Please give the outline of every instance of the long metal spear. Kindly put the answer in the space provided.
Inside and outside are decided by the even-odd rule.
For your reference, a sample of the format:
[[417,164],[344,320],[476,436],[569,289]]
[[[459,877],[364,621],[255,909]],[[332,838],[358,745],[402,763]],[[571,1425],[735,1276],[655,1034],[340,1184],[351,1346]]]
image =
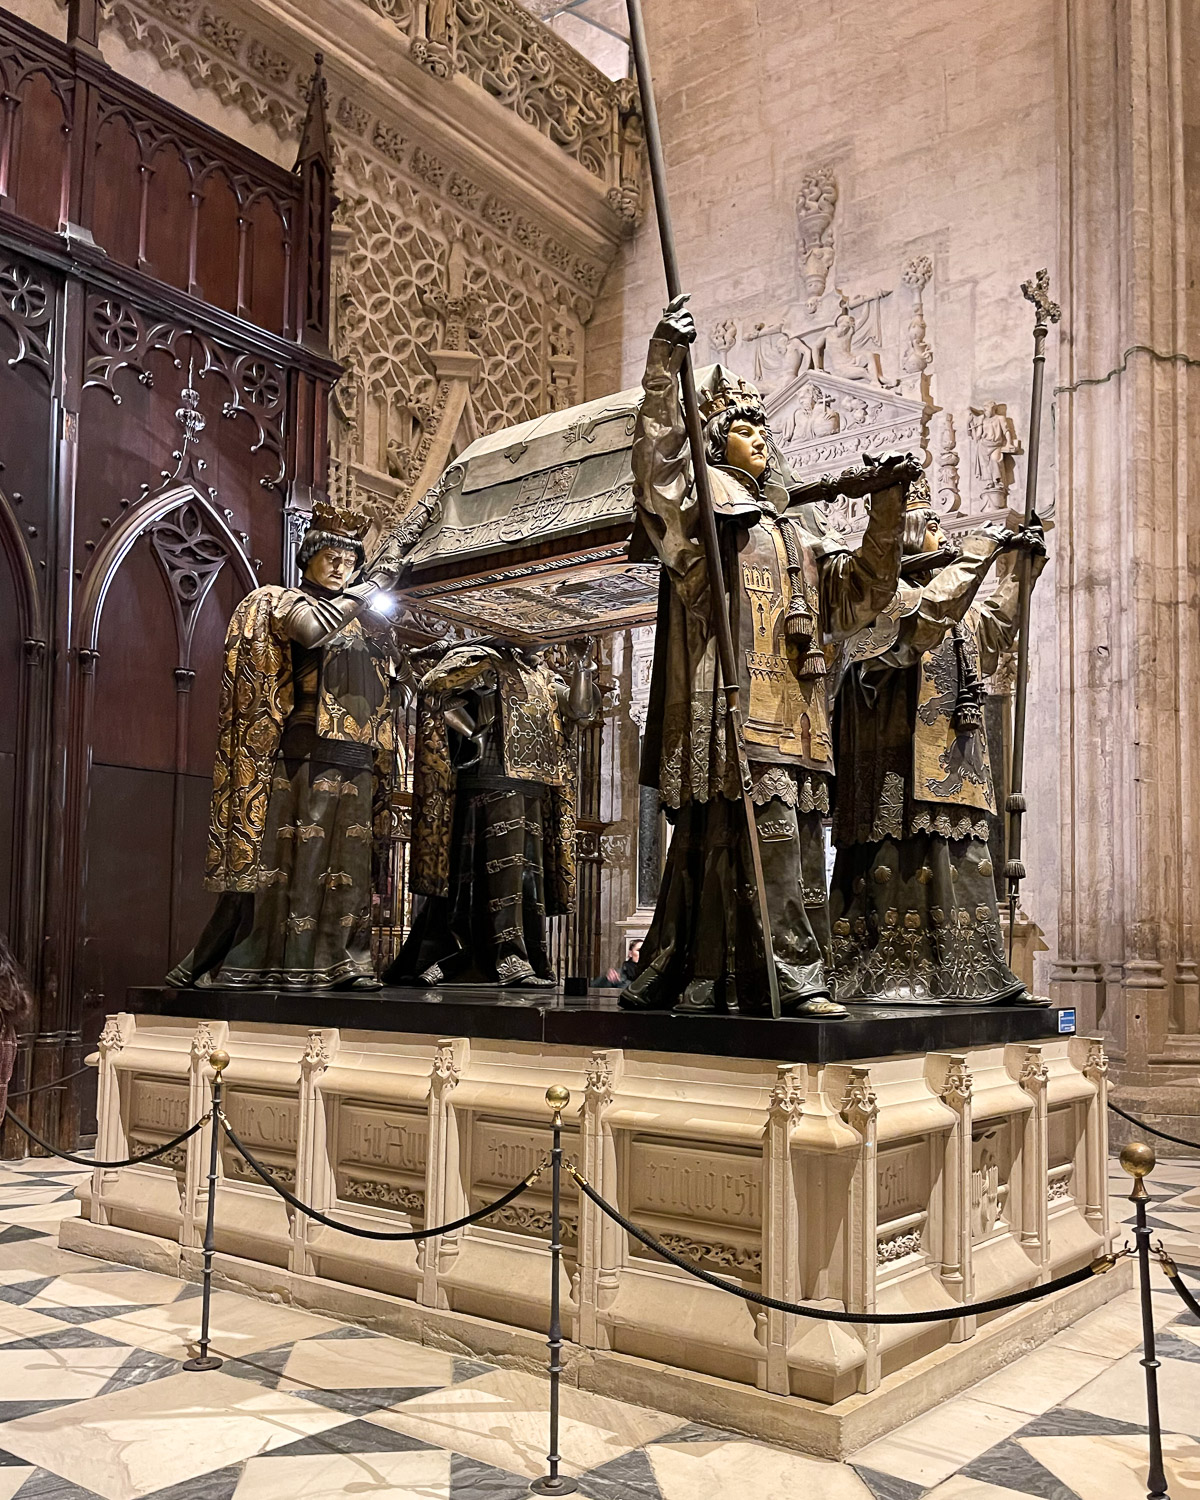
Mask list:
[[[780,996],[758,836],[751,793],[751,779],[740,711],[737,667],[710,482],[706,463],[698,398],[689,349],[681,370],[683,405],[694,476],[723,687],[729,721],[734,737],[764,949],[772,1015],[780,1018]],[[682,287],[666,188],[664,161],[640,0],[627,0],[631,47],[640,92],[647,150],[669,302],[682,295]]]
[[[1005,871],[1008,888],[1009,920],[1009,962],[1012,962],[1020,883],[1027,873],[1021,859],[1023,822],[1026,802],[1023,792],[1025,731],[1029,672],[1029,631],[1032,582],[1032,557],[1023,548],[1018,559],[1018,634],[1010,781],[1006,807],[1008,818],[1008,854]],[[1033,370],[1027,463],[1024,526],[1029,527],[1034,520],[1038,478],[1045,352],[1048,324],[1060,321],[1060,307],[1050,300],[1048,270],[1042,269],[1021,287],[1024,297],[1033,304],[1035,312]]]

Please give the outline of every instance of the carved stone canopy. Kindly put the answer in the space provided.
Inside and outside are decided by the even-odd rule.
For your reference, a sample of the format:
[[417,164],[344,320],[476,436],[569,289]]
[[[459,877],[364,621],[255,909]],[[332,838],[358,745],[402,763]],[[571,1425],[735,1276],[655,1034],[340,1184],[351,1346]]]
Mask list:
[[812,478],[857,464],[864,453],[923,450],[926,404],[869,383],[810,369],[790,379],[766,400],[765,407],[775,438],[798,480]]

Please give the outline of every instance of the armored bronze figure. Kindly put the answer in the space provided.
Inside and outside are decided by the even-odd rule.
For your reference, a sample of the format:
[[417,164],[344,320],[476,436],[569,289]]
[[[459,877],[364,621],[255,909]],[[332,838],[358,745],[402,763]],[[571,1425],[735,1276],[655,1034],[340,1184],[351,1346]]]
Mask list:
[[594,662],[582,647],[569,683],[535,653],[495,640],[452,647],[419,681],[414,779],[410,889],[424,899],[404,947],[386,976],[390,983],[429,985],[444,982],[496,984],[505,987],[550,986],[555,980],[546,945],[546,917],[573,911],[576,897],[575,824],[575,725],[593,720],[600,709]]
[[303,581],[298,588],[269,585],[253,591],[238,605],[227,630],[205,881],[220,899],[194,950],[167,977],[176,986],[379,989],[371,952],[371,868],[374,793],[393,756],[396,660],[388,619],[370,607],[394,582],[413,526],[397,528],[364,572],[365,517],[319,503],[297,554]]
[[[877,620],[843,645],[845,669],[837,700],[838,794],[832,829],[837,851],[830,896],[837,994],[840,999],[917,1003],[1026,1003],[1031,997],[1005,960],[989,836],[996,805],[983,712],[983,681],[1014,641],[1017,586],[1013,560],[1021,547],[1029,550],[1035,577],[1046,561],[1040,525],[1014,533],[991,526],[956,545],[947,538],[932,511],[924,480],[913,490],[906,519],[902,583]],[[987,571],[999,559],[1000,574],[995,592],[984,603],[974,603]]]
[[[857,554],[828,528],[814,529],[813,506],[797,505],[789,516],[782,460],[774,446],[758,391],[719,372],[714,386],[701,394],[706,450],[739,670],[754,811],[783,1013],[832,1017],[845,1013],[829,996],[823,949],[829,937],[822,820],[829,812],[833,760],[824,642],[868,624],[892,597],[898,580],[905,486],[919,471],[908,458],[870,464],[846,480],[847,493],[873,493],[870,524]],[[678,377],[695,325],[678,298],[666,311],[651,341],[632,455],[643,555],[658,555],[663,569],[641,782],[658,790],[674,833],[638,975],[622,995],[622,1006],[706,1011],[734,1005],[743,1012],[762,1013],[766,1008],[763,927],[754,904],[749,838],[714,637],[713,603],[698,522]]]

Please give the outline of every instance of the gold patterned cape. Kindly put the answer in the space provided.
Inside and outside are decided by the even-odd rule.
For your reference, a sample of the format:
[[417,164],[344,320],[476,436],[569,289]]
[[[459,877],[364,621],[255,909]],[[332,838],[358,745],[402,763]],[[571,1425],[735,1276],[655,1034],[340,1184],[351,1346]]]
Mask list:
[[253,892],[257,887],[259,859],[273,769],[285,721],[293,706],[290,643],[274,628],[278,609],[295,591],[279,586],[266,586],[250,593],[236,608],[227,629],[205,874],[205,888],[217,891]]
[[486,646],[468,645],[452,649],[418,686],[417,737],[414,765],[410,880],[414,894],[443,897],[449,893],[450,854],[456,781],[442,707],[443,695],[465,688],[489,671],[497,672],[499,688],[501,749],[505,776],[543,785],[543,848],[547,915],[566,914],[574,909],[576,894],[575,816],[576,780],[574,736],[560,709],[554,676],[546,667],[528,667]]

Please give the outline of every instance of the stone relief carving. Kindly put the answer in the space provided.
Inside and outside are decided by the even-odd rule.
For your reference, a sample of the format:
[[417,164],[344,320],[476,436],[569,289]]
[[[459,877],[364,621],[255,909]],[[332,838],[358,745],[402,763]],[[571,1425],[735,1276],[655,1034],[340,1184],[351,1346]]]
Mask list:
[[926,341],[927,328],[924,316],[923,293],[932,276],[933,267],[929,257],[921,255],[908,262],[902,274],[902,281],[913,291],[913,306],[906,333],[906,346],[902,358],[902,368],[905,374],[919,379],[930,368],[933,358],[932,350]]
[[887,1265],[910,1256],[920,1254],[922,1250],[923,1234],[921,1228],[897,1233],[879,1240],[877,1244],[876,1261],[878,1265]]
[[699,1241],[679,1233],[663,1232],[656,1236],[666,1248],[683,1257],[701,1264],[706,1263],[752,1279],[761,1279],[762,1267],[762,1249],[711,1241]]
[[1053,1204],[1074,1200],[1069,1176],[1061,1176],[1051,1179],[1048,1185],[1047,1196],[1048,1203]]
[[341,1186],[339,1196],[347,1201],[368,1204],[397,1209],[413,1217],[424,1218],[425,1196],[423,1191],[406,1187],[402,1184],[374,1179],[351,1177]]
[[825,166],[807,174],[801,182],[796,201],[797,244],[802,277],[807,293],[806,310],[814,313],[824,292],[835,254],[833,222],[838,199],[837,183],[832,168]]
[[999,1158],[1000,1128],[993,1128],[972,1139],[972,1166],[970,1188],[970,1210],[972,1239],[977,1242],[991,1236],[998,1227],[1003,1228],[1002,1211],[1008,1185],[1002,1184]]
[[950,411],[942,411],[936,417],[936,487],[934,491],[935,507],[948,514],[959,512],[961,505],[958,468],[959,464],[954,419]]
[[975,493],[982,509],[1004,509],[1011,483],[1011,457],[1020,451],[1011,419],[991,400],[978,407],[971,407],[967,433],[971,441],[972,475]]

